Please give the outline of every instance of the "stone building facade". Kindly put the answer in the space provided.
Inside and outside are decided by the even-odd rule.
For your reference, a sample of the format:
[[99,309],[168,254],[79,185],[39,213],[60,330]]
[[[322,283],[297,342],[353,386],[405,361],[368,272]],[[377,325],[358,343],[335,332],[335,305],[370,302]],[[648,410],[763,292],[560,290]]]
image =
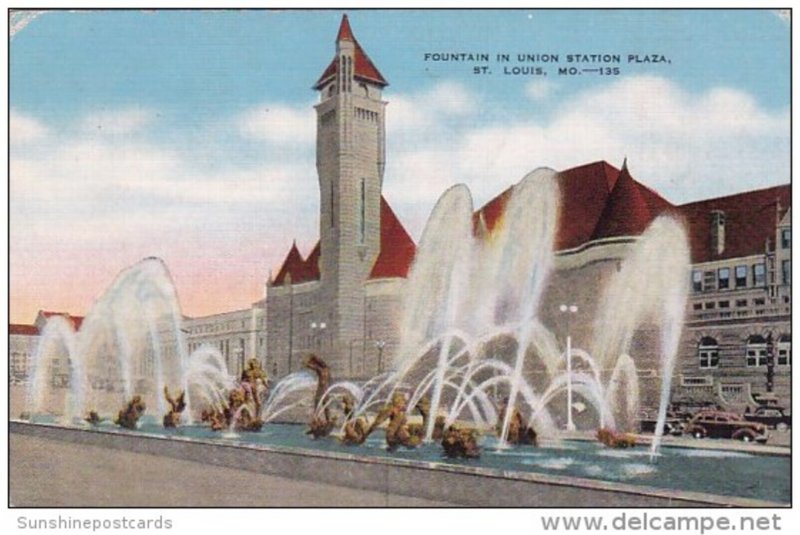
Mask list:
[[266,331],[264,299],[248,308],[201,317],[184,318],[183,329],[186,336],[187,348],[190,353],[204,346],[209,346],[218,350],[222,356],[230,374],[239,377],[249,359],[256,358],[262,363],[266,361]]
[[396,325],[403,282],[415,251],[413,242],[382,195],[385,161],[385,102],[381,97],[386,81],[356,40],[345,15],[337,35],[335,56],[314,86],[320,100],[315,107],[317,116],[317,167],[320,196],[320,240],[305,259],[294,244],[277,275],[267,284],[268,368],[281,376],[300,369],[304,356],[310,352],[323,353],[335,376],[366,377],[381,369],[384,356],[388,359],[397,343]]
[[[672,382],[674,398],[691,402],[707,398],[727,407],[742,407],[755,402],[752,395],[766,391],[766,350],[774,345],[773,389],[783,405],[788,402],[791,365],[790,305],[791,295],[791,254],[789,185],[676,206],[634,179],[624,162],[620,169],[601,161],[561,171],[557,174],[562,201],[557,231],[555,269],[542,300],[540,315],[561,343],[569,333],[577,347],[590,348],[600,294],[642,232],[659,215],[670,214],[682,221],[689,235],[693,278],[700,272],[703,287],[690,293],[678,362]],[[405,279],[415,253],[415,245],[381,194],[385,156],[385,103],[381,94],[387,83],[355,39],[345,15],[337,36],[335,57],[314,86],[320,97],[317,112],[317,165],[320,194],[320,240],[305,257],[294,244],[275,277],[270,275],[266,293],[267,365],[276,377],[300,369],[305,354],[318,351],[332,366],[334,377],[364,379],[388,368],[398,344],[398,322]],[[644,407],[656,407],[662,374],[654,348],[658,346],[658,325],[643,325],[632,339]],[[498,195],[475,213],[476,232],[490,232],[502,217],[510,189]],[[569,323],[559,312],[560,303],[578,304],[578,311]],[[734,276],[747,266],[744,286]],[[727,288],[719,281],[729,272]],[[714,339],[717,349],[707,347]]]
[[709,229],[705,236],[694,235],[691,290],[681,351],[681,358],[673,397],[676,402],[717,404],[731,409],[744,410],[769,393],[783,406],[789,406],[791,382],[791,228],[790,190],[785,186],[685,205],[691,222],[699,227],[704,219]]
[[27,381],[29,377],[32,356],[34,355],[38,344],[39,332],[35,325],[23,324],[9,324],[9,378],[12,383],[18,383]]

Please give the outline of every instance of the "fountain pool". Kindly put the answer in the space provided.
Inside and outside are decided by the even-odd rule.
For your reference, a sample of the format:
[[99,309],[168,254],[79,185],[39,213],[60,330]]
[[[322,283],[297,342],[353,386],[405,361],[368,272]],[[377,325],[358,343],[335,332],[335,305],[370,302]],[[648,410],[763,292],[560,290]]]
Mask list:
[[[654,436],[651,446],[618,451],[562,434],[564,416],[573,414],[572,402],[562,403],[565,392],[579,396],[585,413],[576,427],[588,437],[598,428],[634,431],[640,407],[639,368],[647,356],[659,376],[658,420],[665,419],[685,307],[689,260],[687,240],[681,221],[667,215],[658,216],[631,246],[607,281],[596,289],[598,303],[584,348],[562,343],[552,319],[542,312],[543,294],[551,280],[560,194],[554,170],[538,169],[513,186],[502,222],[491,233],[475,220],[471,194],[463,184],[445,192],[431,215],[408,278],[399,327],[400,339],[391,369],[365,381],[331,380],[329,370],[315,380],[307,370],[293,372],[268,386],[268,378],[236,381],[217,348],[203,346],[189,353],[181,325],[181,309],[171,275],[162,261],[150,257],[122,272],[88,314],[79,332],[57,317],[47,325],[35,358],[25,411],[33,424],[59,424],[66,434],[82,433],[84,437],[173,438],[208,446],[240,446],[226,453],[233,465],[252,448],[280,448],[311,457],[322,452],[346,454],[364,463],[406,461],[430,468],[488,469],[498,478],[537,475],[679,493],[696,493],[784,504],[790,502],[790,457],[689,447],[659,447],[660,436]],[[404,399],[400,409],[409,417],[427,402],[430,418],[414,449],[385,449],[389,433],[376,431],[359,446],[346,446],[333,437],[311,440],[305,427],[281,422],[309,419],[334,436],[347,430],[346,424],[372,420],[400,393]],[[481,459],[446,460],[434,432],[439,418],[443,429],[455,423],[480,430]],[[126,431],[109,423],[135,394],[149,407],[137,429]],[[508,438],[515,412],[542,442],[539,448],[510,443],[489,434]],[[176,414],[176,429],[162,429],[161,418],[167,410],[165,390],[186,392],[186,412]],[[48,365],[57,358],[69,363],[69,389],[54,388]],[[632,342],[636,333],[645,326],[655,326],[653,347],[643,348]],[[249,432],[234,432],[245,409],[252,424]],[[81,422],[88,414],[107,421],[93,428]],[[195,423],[202,420],[218,426],[217,432]],[[354,472],[353,481],[369,477]],[[327,418],[336,412],[337,424]]]
[[[258,433],[215,433],[205,426],[189,425],[165,430],[153,416],[144,416],[137,430],[126,430],[105,422],[95,428],[81,425],[73,427],[97,435],[107,434],[169,438],[179,438],[183,441],[211,442],[222,445],[273,448],[280,448],[311,455],[321,452],[355,455],[366,460],[400,460],[422,462],[428,467],[480,468],[499,471],[507,478],[516,474],[539,474],[593,480],[639,487],[645,492],[650,489],[709,494],[733,499],[754,499],[777,504],[789,504],[791,497],[790,457],[744,451],[687,447],[662,446],[656,460],[651,463],[649,447],[643,446],[626,450],[610,449],[594,441],[576,440],[544,441],[539,447],[520,446],[510,449],[502,447],[494,436],[481,437],[482,454],[479,460],[445,459],[438,444],[426,444],[414,449],[401,448],[389,453],[382,433],[375,433],[361,446],[348,446],[333,438],[314,440],[305,434],[305,425],[271,423]],[[37,423],[48,424],[47,418],[39,417]]]

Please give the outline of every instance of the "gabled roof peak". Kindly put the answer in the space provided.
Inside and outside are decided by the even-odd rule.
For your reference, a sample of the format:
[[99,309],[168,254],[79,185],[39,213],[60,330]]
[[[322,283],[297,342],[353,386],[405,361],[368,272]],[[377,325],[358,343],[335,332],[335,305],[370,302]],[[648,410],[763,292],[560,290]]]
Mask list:
[[336,40],[337,42],[342,41],[347,41],[356,42],[352,32],[347,14],[343,14]]
[[[338,43],[343,41],[352,42],[354,45],[354,64],[353,77],[362,81],[377,85],[384,88],[388,83],[358,42],[353,33],[346,13],[342,19],[336,41]],[[335,56],[313,87],[314,90],[319,90],[336,76],[339,68],[339,63],[338,56]]]

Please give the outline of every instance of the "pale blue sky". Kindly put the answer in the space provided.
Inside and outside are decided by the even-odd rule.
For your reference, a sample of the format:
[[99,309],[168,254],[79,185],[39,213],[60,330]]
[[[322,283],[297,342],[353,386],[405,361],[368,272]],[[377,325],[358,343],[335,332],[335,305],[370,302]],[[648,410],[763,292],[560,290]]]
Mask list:
[[[312,98],[310,87],[332,57],[331,45],[342,11],[148,11],[54,12],[36,20],[11,42],[11,104],[20,111],[45,115],[55,123],[99,106],[145,105],[169,110],[175,126],[184,126],[200,116],[225,115],[266,99],[300,104]],[[349,16],[358,39],[391,83],[391,91],[404,93],[428,86],[443,78],[461,81],[490,98],[498,111],[510,112],[524,97],[524,83],[499,76],[475,77],[464,64],[424,63],[424,52],[473,52],[632,53],[661,53],[672,59],[672,65],[629,67],[627,74],[656,74],[670,78],[692,93],[724,84],[751,93],[767,109],[783,108],[789,104],[789,25],[769,10],[704,11],[700,10],[544,10],[456,11],[350,10]],[[601,77],[587,76],[564,85],[559,98],[605,81]]]

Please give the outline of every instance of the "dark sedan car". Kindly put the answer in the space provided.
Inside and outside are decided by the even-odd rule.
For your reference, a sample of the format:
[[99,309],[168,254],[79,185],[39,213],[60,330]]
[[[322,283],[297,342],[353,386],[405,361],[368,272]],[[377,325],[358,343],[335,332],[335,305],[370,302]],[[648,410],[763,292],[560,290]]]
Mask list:
[[[683,423],[679,417],[674,413],[668,412],[664,424],[662,433],[665,435],[681,435],[683,431]],[[653,414],[642,413],[640,417],[640,431],[643,433],[654,433],[657,425],[657,416]]]
[[750,442],[766,442],[768,438],[768,433],[766,425],[756,422],[751,422],[742,418],[739,414],[719,411],[704,411],[697,414],[686,426],[685,433],[697,438],[729,438]]
[[772,429],[776,429],[783,430],[791,427],[791,414],[786,414],[785,409],[781,407],[762,406],[752,412],[744,414],[744,418],[748,421],[761,423]]

